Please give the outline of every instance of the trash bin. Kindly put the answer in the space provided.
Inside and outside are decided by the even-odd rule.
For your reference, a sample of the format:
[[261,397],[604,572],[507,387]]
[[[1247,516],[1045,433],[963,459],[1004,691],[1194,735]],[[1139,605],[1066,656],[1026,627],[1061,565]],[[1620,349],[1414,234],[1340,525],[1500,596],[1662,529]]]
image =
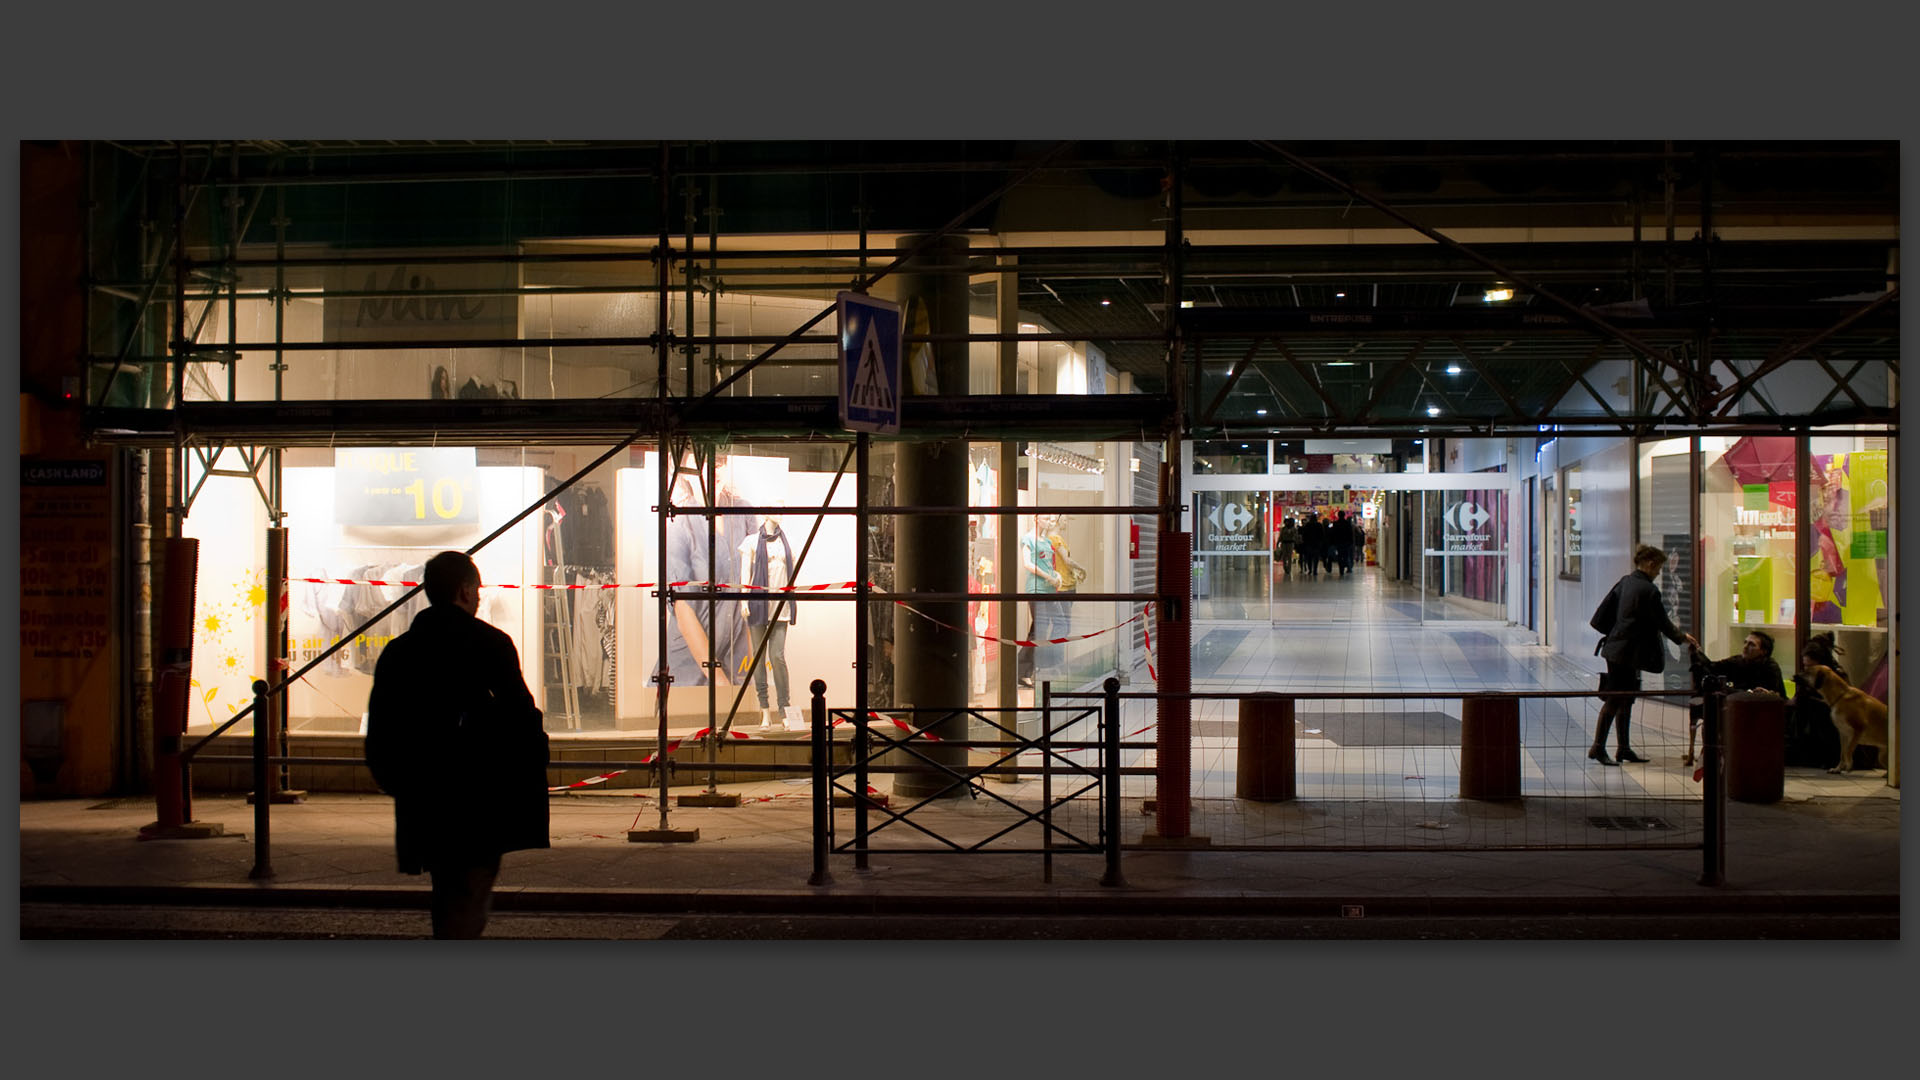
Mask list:
[[1725,694],[1722,709],[1728,799],[1751,803],[1769,803],[1779,801],[1783,797],[1785,757],[1785,700],[1776,695],[1754,691],[1740,691]]
[[1460,786],[1461,797],[1488,800],[1515,799],[1521,797],[1520,767],[1519,701],[1515,697],[1475,696],[1463,698]]
[[1239,704],[1236,794],[1238,798],[1256,801],[1284,801],[1295,797],[1295,702],[1293,698],[1274,693],[1258,693],[1241,699]]

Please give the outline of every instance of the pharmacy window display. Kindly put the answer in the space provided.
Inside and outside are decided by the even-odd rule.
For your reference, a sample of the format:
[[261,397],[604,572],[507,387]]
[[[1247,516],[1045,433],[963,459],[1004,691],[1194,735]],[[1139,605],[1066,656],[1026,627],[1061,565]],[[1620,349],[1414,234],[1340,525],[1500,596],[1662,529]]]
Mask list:
[[1809,440],[1806,514],[1796,506],[1795,439],[1790,436],[1703,437],[1702,545],[1707,605],[1702,627],[1710,650],[1735,650],[1746,633],[1757,628],[1791,641],[1801,604],[1795,555],[1796,529],[1808,531],[1806,618],[1812,633],[1834,630],[1847,678],[1885,700],[1888,628],[1890,619],[1888,451],[1885,438],[1812,436]]

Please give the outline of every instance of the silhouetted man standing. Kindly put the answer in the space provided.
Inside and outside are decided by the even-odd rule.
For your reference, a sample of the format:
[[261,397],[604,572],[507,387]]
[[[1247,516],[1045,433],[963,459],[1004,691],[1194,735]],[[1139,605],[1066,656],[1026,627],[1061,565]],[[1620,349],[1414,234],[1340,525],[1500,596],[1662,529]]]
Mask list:
[[477,618],[481,580],[476,564],[464,553],[447,551],[433,557],[424,568],[424,588],[430,604],[379,655],[368,708],[367,763],[380,787],[394,798],[396,851],[400,872],[431,874],[433,937],[476,938],[484,931],[502,853],[549,846],[546,766],[549,756],[543,718],[522,677],[517,649],[507,634]]

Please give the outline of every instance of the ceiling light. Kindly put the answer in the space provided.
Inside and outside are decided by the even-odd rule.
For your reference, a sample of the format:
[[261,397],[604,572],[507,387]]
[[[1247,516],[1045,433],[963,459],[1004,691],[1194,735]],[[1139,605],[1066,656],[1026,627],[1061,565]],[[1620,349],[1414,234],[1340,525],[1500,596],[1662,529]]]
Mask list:
[[1194,301],[1190,300],[1181,300],[1179,306],[1184,309],[1195,307],[1194,306]]
[[1344,298],[1346,294],[1343,292],[1336,292],[1335,294],[1336,298]]
[[1256,409],[1256,415],[1260,416],[1264,416],[1268,414],[1268,410],[1263,408],[1261,409]]
[[1437,405],[1429,405],[1426,410],[1428,415],[1437,417],[1441,411],[1440,407]]
[[1501,287],[1486,290],[1483,295],[1484,301],[1490,303],[1511,300],[1514,294],[1511,288]]
[[1424,440],[1420,439],[1415,439],[1417,440],[1413,440],[1413,445],[1420,446],[1424,444]]
[[1446,369],[1446,373],[1452,375],[1460,374],[1462,369],[1458,364],[1449,364]]
[[1100,301],[1101,306],[1105,307],[1111,305],[1111,300],[1103,297]]
[[1249,444],[1243,442],[1240,447],[1242,449],[1249,449]]

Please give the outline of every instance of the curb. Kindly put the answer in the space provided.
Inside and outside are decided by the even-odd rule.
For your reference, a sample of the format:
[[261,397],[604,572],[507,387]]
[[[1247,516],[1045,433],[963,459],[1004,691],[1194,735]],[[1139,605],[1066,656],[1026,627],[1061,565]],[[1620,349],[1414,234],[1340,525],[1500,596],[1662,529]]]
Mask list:
[[[1226,896],[1168,896],[1155,893],[1007,893],[963,896],[837,892],[827,885],[815,890],[704,891],[573,889],[509,889],[495,892],[496,911],[613,914],[768,914],[971,916],[1001,917],[1090,915],[1327,918],[1526,916],[1546,918],[1627,915],[1841,914],[1899,916],[1899,895],[1875,893],[1729,893],[1701,887],[1700,892],[1639,896],[1297,896],[1250,894]],[[23,885],[19,902],[179,906],[224,906],[425,909],[429,893],[426,886],[311,887],[264,884],[155,886]]]

